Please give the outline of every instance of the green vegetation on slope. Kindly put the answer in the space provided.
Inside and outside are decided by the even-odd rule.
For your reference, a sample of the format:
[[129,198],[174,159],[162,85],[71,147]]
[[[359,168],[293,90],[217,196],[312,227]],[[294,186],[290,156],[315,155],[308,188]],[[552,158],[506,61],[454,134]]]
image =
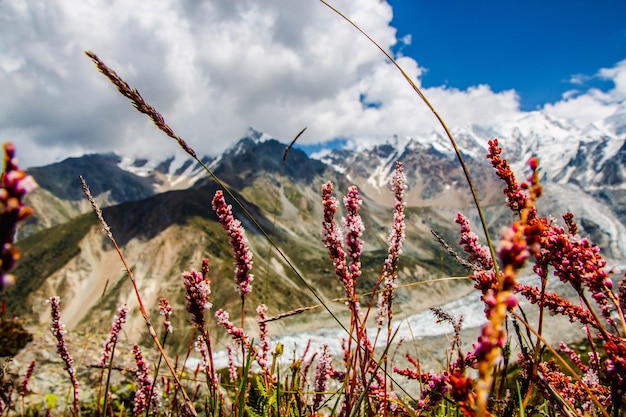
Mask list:
[[92,227],[97,224],[97,220],[93,213],[86,213],[69,222],[51,228],[27,237],[19,243],[20,249],[24,255],[15,271],[16,279],[15,286],[2,293],[2,300],[6,301],[8,311],[12,314],[23,314],[31,311],[30,306],[24,302],[30,294],[43,285],[47,278],[62,267],[80,252],[79,243]]

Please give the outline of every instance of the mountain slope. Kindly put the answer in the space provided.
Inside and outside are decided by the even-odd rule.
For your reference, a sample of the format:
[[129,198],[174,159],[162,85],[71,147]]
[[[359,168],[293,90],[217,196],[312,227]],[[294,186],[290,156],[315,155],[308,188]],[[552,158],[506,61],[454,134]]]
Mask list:
[[[450,261],[429,232],[435,228],[453,247],[459,236],[454,221],[457,211],[464,211],[478,232],[479,224],[466,181],[447,139],[437,133],[422,138],[391,138],[386,144],[348,149],[331,149],[316,160],[295,147],[285,155],[286,145],[254,131],[215,159],[206,159],[213,171],[225,181],[309,285],[326,301],[344,295],[320,240],[322,214],[320,187],[331,179],[339,202],[350,184],[358,185],[363,202],[361,213],[366,227],[364,235],[363,273],[357,289],[364,294],[376,286],[387,249],[387,239],[392,219],[393,196],[388,184],[396,160],[403,161],[408,180],[406,217],[407,235],[399,271],[398,311],[407,314],[457,296],[469,288],[466,281],[449,281],[439,284],[417,285],[433,278],[464,275],[468,273]],[[540,154],[544,194],[538,203],[540,214],[558,216],[568,210],[574,212],[582,233],[601,246],[607,256],[622,260],[626,255],[625,199],[626,146],[623,138],[607,127],[608,123],[580,128],[537,112],[517,121],[489,127],[473,126],[455,131],[494,239],[512,218],[502,195],[503,184],[495,175],[486,157],[488,139],[498,135],[504,156],[511,161],[520,181],[527,175],[526,165],[528,157]],[[180,314],[175,325],[185,329],[184,299],[180,276],[182,270],[199,267],[202,257],[209,256],[215,308],[227,308],[237,316],[240,300],[233,290],[232,256],[225,233],[216,222],[210,203],[217,186],[203,171],[179,157],[162,161],[128,161],[109,155],[90,166],[125,171],[139,188],[148,183],[150,190],[181,188],[133,199],[129,193],[114,194],[131,200],[105,208],[104,213],[137,278],[146,306],[155,312],[159,296],[167,296]],[[3,295],[10,307],[34,319],[47,319],[40,313],[43,300],[55,293],[64,297],[69,329],[86,329],[111,317],[122,302],[134,303],[131,287],[114,252],[99,233],[91,212],[21,240],[24,256],[18,273],[18,286]],[[254,255],[254,289],[246,303],[246,317],[253,318],[255,305],[266,301],[272,315],[319,302],[236,204],[227,199],[246,228]],[[63,188],[42,189],[36,210],[64,222],[62,211],[75,207]],[[326,314],[310,313],[277,324],[283,332],[298,326],[326,326],[332,324]],[[106,181],[99,185],[100,198],[114,202]],[[131,328],[137,330],[135,338],[144,333],[141,318],[135,314]],[[338,209],[338,223],[344,210]],[[341,312],[340,303],[331,306]],[[620,123],[612,119],[610,127]]]
[[[179,327],[185,327],[184,300],[180,276],[183,270],[200,267],[201,257],[209,256],[215,308],[228,308],[236,317],[240,300],[233,290],[232,256],[226,234],[216,222],[210,204],[217,186],[208,179],[191,188],[158,194],[139,201],[128,202],[105,208],[104,214],[136,277],[146,306],[155,312],[159,297],[167,296],[179,312]],[[332,272],[332,265],[320,240],[322,209],[319,192],[321,186],[329,177],[337,180],[336,195],[340,202],[348,183],[335,171],[294,148],[282,162],[284,145],[274,141],[248,143],[245,139],[246,152],[222,155],[222,166],[215,169],[221,177],[243,187],[237,195],[254,218],[275,241],[304,279],[325,299],[341,297],[344,291]],[[111,316],[122,302],[134,303],[131,287],[112,248],[99,233],[93,214],[88,213],[49,230],[44,230],[21,241],[24,257],[17,272],[18,284],[3,295],[13,311],[34,319],[47,320],[40,307],[45,299],[54,294],[62,295],[68,328],[85,330]],[[235,216],[243,221],[254,254],[255,288],[246,304],[249,318],[254,316],[253,307],[265,301],[273,314],[319,303],[276,251],[271,251],[267,241],[229,198],[234,207]],[[440,212],[407,212],[410,242],[405,247],[399,277],[401,285],[464,271],[451,264],[442,262],[438,246],[427,231],[432,224],[444,225],[447,221]],[[363,193],[362,217],[366,227],[362,277],[358,288],[360,292],[371,291],[380,277],[380,268],[386,255],[387,237],[392,218],[392,209]],[[407,308],[409,312],[420,306],[429,306],[437,297],[428,298],[416,304],[417,289],[411,287],[398,290],[399,308]],[[430,288],[440,297],[451,297],[468,285],[444,284]],[[137,335],[144,334],[141,318],[136,315],[131,328],[137,330]],[[267,160],[267,166],[246,164],[241,170],[242,161]],[[44,269],[38,267],[39,259],[56,259]],[[423,213],[429,213],[429,224],[421,220]],[[445,234],[454,241],[455,236],[444,229]],[[341,302],[333,307],[342,310]]]
[[42,167],[36,167],[28,169],[28,173],[33,176],[39,186],[32,194],[27,196],[27,203],[35,209],[35,213],[20,230],[20,239],[39,230],[59,224],[89,210],[89,204],[85,199],[78,176],[83,176],[89,184],[92,193],[103,207],[108,205],[145,198],[154,194],[153,182],[149,179],[137,176],[119,167],[121,159],[113,154],[93,154],[77,158],[69,158],[63,161]]

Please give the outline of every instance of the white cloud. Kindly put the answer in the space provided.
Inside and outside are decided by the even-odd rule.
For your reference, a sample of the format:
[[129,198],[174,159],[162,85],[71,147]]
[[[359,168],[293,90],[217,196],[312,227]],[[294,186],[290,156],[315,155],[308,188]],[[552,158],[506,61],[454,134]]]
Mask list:
[[[561,101],[545,105],[544,110],[549,113],[559,117],[571,120],[583,125],[601,120],[613,114],[618,109],[620,104],[626,99],[626,60],[618,62],[613,68],[604,68],[599,70],[595,77],[607,81],[611,81],[614,85],[614,87],[605,92],[596,88],[592,88],[584,92],[580,92],[580,90],[566,92]],[[582,84],[593,77],[578,75],[573,79],[580,80]]]
[[[394,67],[351,26],[318,1],[275,0],[270,2],[258,0],[207,2],[165,0],[160,2],[126,1],[26,0],[0,3],[0,138],[16,142],[21,159],[28,165],[45,163],[86,152],[114,151],[125,156],[137,155],[159,157],[174,152],[176,146],[153,127],[144,115],[137,113],[96,70],[83,53],[87,48],[95,52],[163,113],[169,124],[201,154],[216,154],[237,140],[250,125],[287,142],[305,126],[309,128],[300,143],[316,143],[340,137],[371,141],[388,140],[393,134],[414,135],[436,127],[434,118]],[[514,91],[493,92],[486,84],[463,90],[446,87],[429,88],[424,91],[451,126],[502,121],[519,113],[519,98]],[[378,0],[337,0],[334,5],[357,22],[387,50],[399,42],[410,43],[410,37],[397,41],[395,28],[391,27],[392,9],[388,3]],[[617,68],[602,70],[599,75],[616,81],[615,97],[626,92],[623,63]],[[425,70],[412,58],[400,57],[401,65],[418,85]],[[576,95],[551,106],[562,114],[571,114],[587,95]],[[587,99],[604,103],[600,93],[591,93]],[[362,105],[361,97],[380,106],[370,107]]]
[[604,68],[599,71],[598,74],[599,77],[607,80],[611,80],[615,85],[614,89],[611,90],[610,93],[613,99],[617,101],[626,99],[626,60],[622,60],[612,68]]

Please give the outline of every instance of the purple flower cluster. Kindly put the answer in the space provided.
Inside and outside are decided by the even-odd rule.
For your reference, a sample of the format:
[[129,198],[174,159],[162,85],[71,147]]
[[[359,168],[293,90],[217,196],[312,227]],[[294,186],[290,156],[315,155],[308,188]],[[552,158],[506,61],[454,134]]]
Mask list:
[[518,183],[512,170],[506,159],[501,159],[502,148],[498,146],[498,138],[488,141],[489,151],[486,158],[490,159],[492,165],[496,170],[496,174],[506,183],[506,187],[504,189],[504,193],[507,198],[507,204],[513,212],[520,213],[526,206],[528,198]]
[[328,350],[328,346],[324,344],[319,355],[318,362],[316,367],[315,384],[315,393],[312,408],[315,412],[319,409],[325,397],[328,390],[329,373],[332,367],[332,357]]
[[190,321],[199,329],[204,329],[205,325],[205,319],[204,317],[205,311],[212,307],[210,300],[211,289],[210,288],[210,281],[204,277],[202,273],[192,269],[189,273],[188,271],[183,272],[182,276],[185,288],[186,309],[191,315]]
[[218,323],[224,327],[229,335],[236,341],[242,344],[245,349],[250,349],[250,342],[248,337],[244,330],[235,326],[232,322],[229,321],[229,313],[221,309],[215,313],[215,317]]
[[235,219],[232,213],[232,207],[227,205],[222,191],[218,190],[215,194],[213,201],[213,209],[216,213],[220,224],[228,234],[230,238],[230,242],[235,258],[235,269],[236,291],[243,297],[251,291],[252,286],[253,276],[250,272],[252,265],[252,253],[248,248],[248,242],[245,236],[245,232],[239,220]]
[[267,318],[267,306],[264,304],[262,304],[257,307],[257,319],[259,330],[260,348],[256,357],[256,360],[259,365],[264,371],[265,373],[269,375],[270,371],[268,359],[271,350],[268,333],[267,322],[265,321]]
[[164,316],[164,320],[163,324],[167,333],[173,333],[173,328],[171,323],[170,318],[172,314],[172,308],[168,300],[163,297],[159,299],[159,310],[160,314]]
[[419,362],[408,353],[406,359],[417,368],[415,370],[406,368],[402,369],[395,367],[393,371],[410,379],[420,381],[421,389],[421,396],[417,403],[419,410],[425,411],[432,410],[442,401],[444,397],[451,389],[450,382],[450,372],[444,371],[439,373],[433,372],[421,372]]
[[[348,253],[344,251],[343,233],[334,220],[337,209],[337,201],[332,194],[333,186],[329,181],[322,188],[322,199],[324,211],[324,218],[322,226],[322,242],[329,251],[329,256],[334,265],[335,273],[344,287],[346,296],[353,309],[358,310],[358,302],[356,294],[356,281],[361,273],[360,255],[363,243],[360,239],[364,229],[362,221],[358,211],[362,203],[356,186],[351,186],[344,200],[346,211],[346,216],[343,223],[347,230],[345,241]],[[352,258],[348,266],[348,257]]]
[[459,212],[455,221],[456,223],[460,225],[460,232],[461,236],[459,244],[463,246],[466,253],[470,255],[470,260],[476,263],[483,270],[490,270],[494,267],[492,258],[487,247],[483,246],[478,243],[479,237],[471,229],[469,221],[463,214]]
[[609,303],[613,284],[605,268],[606,262],[600,254],[600,249],[596,246],[591,245],[590,241],[577,235],[572,235],[563,228],[557,225],[551,225],[543,236],[541,254],[544,263],[553,266],[554,274],[562,281],[568,283],[581,295],[584,287],[588,289],[592,297],[599,305],[604,316],[609,322],[613,320],[611,316],[612,307]]
[[65,364],[65,369],[68,373],[74,389],[74,395],[73,406],[75,411],[78,411],[79,395],[80,391],[76,375],[76,371],[73,365],[73,359],[69,353],[65,339],[65,325],[61,323],[60,314],[60,297],[54,296],[49,299],[51,307],[51,317],[52,319],[50,329],[57,341],[57,352],[59,356]]
[[18,168],[18,164],[15,155],[15,146],[7,141],[4,145],[4,170],[0,182],[0,292],[5,288],[14,284],[15,278],[9,272],[14,268],[17,261],[20,257],[20,252],[13,244],[18,223],[23,221],[32,215],[32,209],[24,204],[23,200],[26,194],[33,191],[37,186],[33,178]]
[[384,320],[386,317],[389,324],[392,319],[392,307],[394,291],[397,286],[396,279],[396,273],[398,266],[399,256],[402,252],[402,247],[405,237],[405,232],[406,228],[405,219],[404,208],[406,204],[404,201],[404,191],[407,187],[406,183],[407,181],[401,162],[397,162],[396,167],[391,180],[391,187],[394,194],[394,217],[393,224],[388,239],[388,256],[385,261],[383,268],[383,291],[379,294],[378,305],[378,315],[377,322],[379,327],[382,326]]
[[36,361],[34,359],[30,364],[20,386],[20,394],[22,397],[26,395],[28,391],[28,383],[30,379],[32,376],[34,369],[36,365]]
[[137,368],[135,372],[135,377],[138,383],[138,387],[135,393],[134,401],[133,414],[136,417],[140,416],[145,413],[148,406],[152,403],[153,406],[158,407],[158,398],[156,393],[152,389],[152,380],[149,374],[149,369],[143,358],[142,352],[138,345],[135,344],[132,349],[133,354]]
[[517,285],[515,291],[522,295],[533,304],[537,304],[541,303],[553,315],[560,315],[567,316],[571,322],[579,322],[583,324],[589,324],[595,327],[598,325],[593,316],[588,310],[578,305],[574,304],[568,300],[554,293],[545,291],[542,292],[541,289],[532,286],[522,285]]
[[125,303],[118,311],[117,315],[114,317],[114,321],[110,332],[106,342],[105,341],[104,347],[100,361],[100,367],[107,367],[107,362],[112,355],[114,349],[117,343],[122,328],[126,321],[128,312],[128,307]]

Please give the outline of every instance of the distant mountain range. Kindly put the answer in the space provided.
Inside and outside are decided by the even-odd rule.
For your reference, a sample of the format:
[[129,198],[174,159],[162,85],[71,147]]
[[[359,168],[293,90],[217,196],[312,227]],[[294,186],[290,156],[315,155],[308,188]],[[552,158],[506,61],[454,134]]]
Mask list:
[[[233,290],[232,258],[225,233],[219,228],[210,204],[217,185],[209,175],[182,153],[162,161],[132,160],[114,154],[88,155],[29,170],[41,187],[27,198],[36,215],[18,233],[24,257],[17,272],[18,285],[2,295],[11,310],[34,320],[47,317],[43,301],[54,293],[62,296],[69,329],[88,329],[101,320],[108,322],[121,302],[133,302],[129,284],[112,248],[105,242],[81,190],[78,175],[83,175],[104,210],[104,214],[136,274],[147,307],[155,313],[159,297],[167,295],[178,309],[178,328],[188,327],[182,309],[184,301],[180,272],[198,266],[202,257],[210,256],[214,306],[237,312],[239,300]],[[453,245],[458,239],[454,216],[459,209],[471,218],[477,233],[480,227],[467,184],[447,138],[437,133],[418,138],[391,137],[388,143],[342,149],[328,149],[311,156],[294,146],[282,160],[287,145],[253,130],[221,155],[202,159],[228,185],[302,275],[327,300],[343,295],[319,239],[322,213],[319,191],[324,181],[333,180],[339,201],[350,183],[358,185],[364,202],[362,213],[366,228],[361,292],[370,291],[378,279],[386,251],[386,241],[392,218],[393,197],[388,184],[396,160],[403,161],[408,178],[407,205],[407,239],[400,269],[400,284],[468,273],[450,261],[430,235],[430,229],[436,229]],[[626,258],[626,108],[602,121],[583,128],[535,111],[518,120],[487,127],[471,126],[454,132],[473,179],[494,236],[511,218],[502,194],[503,186],[485,157],[488,139],[498,137],[506,158],[510,160],[522,181],[527,174],[526,163],[532,155],[539,155],[545,192],[540,202],[540,212],[558,217],[566,211],[573,211],[583,233],[601,246],[608,258]],[[255,281],[249,304],[249,318],[258,302],[267,302],[271,314],[318,303],[283,259],[273,253],[263,235],[235,204],[236,215],[245,224],[254,254]],[[466,282],[404,288],[398,291],[399,311],[408,313],[455,297],[469,289]],[[142,329],[140,316],[131,325]]]

